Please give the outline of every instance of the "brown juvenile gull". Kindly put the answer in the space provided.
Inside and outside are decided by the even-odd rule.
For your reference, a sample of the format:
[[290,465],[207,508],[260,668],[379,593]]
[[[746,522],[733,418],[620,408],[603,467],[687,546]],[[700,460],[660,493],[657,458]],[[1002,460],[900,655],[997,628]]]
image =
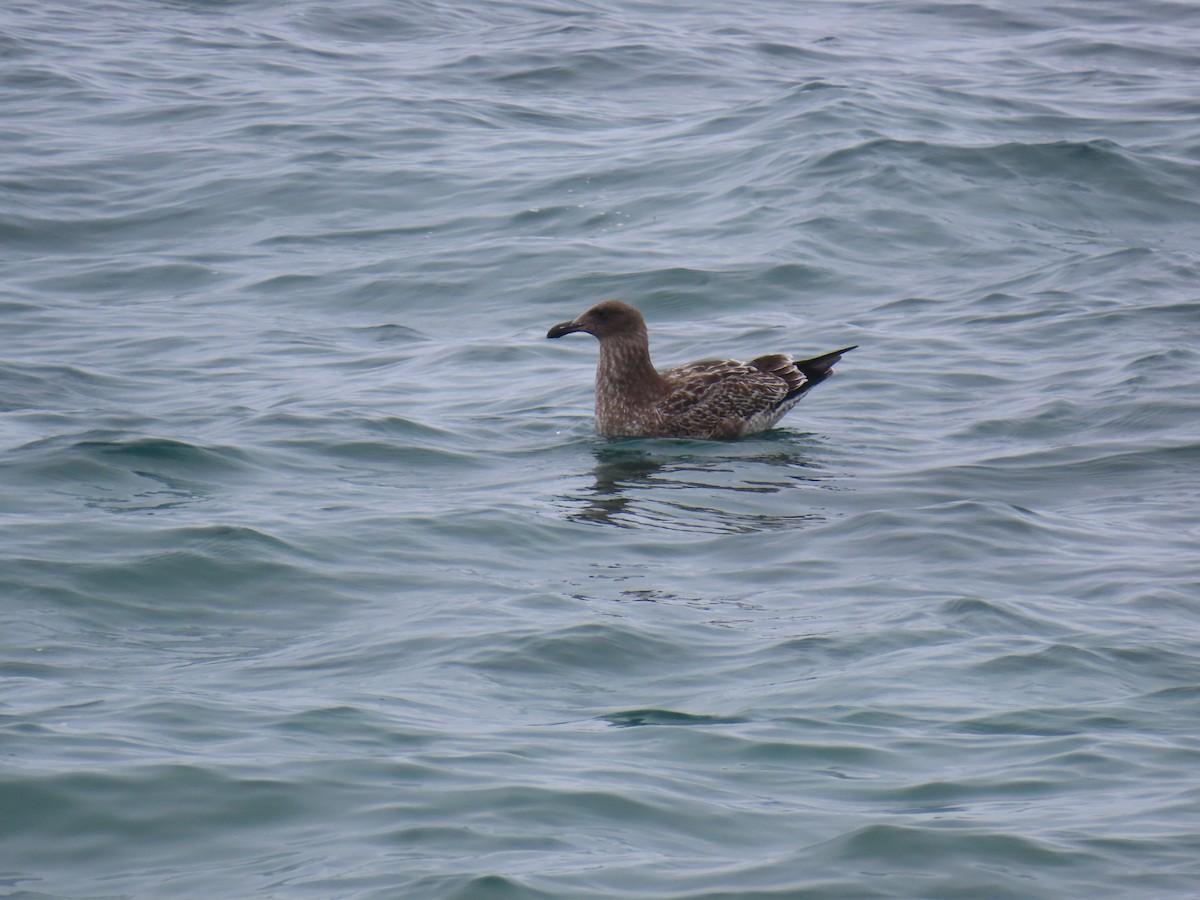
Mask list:
[[600,435],[627,437],[668,437],[698,439],[730,439],[768,430],[814,386],[829,377],[834,364],[854,346],[798,362],[785,354],[764,355],[747,362],[731,360],[703,360],[660,372],[651,363],[647,329],[642,315],[634,307],[613,299],[597,304],[577,318],[554,326],[546,335],[551,339],[577,332],[588,332],[600,340],[595,392],[595,426]]

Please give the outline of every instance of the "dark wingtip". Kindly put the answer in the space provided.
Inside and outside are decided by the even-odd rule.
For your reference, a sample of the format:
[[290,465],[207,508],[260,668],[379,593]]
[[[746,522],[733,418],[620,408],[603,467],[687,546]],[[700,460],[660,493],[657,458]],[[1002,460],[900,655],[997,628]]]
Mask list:
[[852,345],[847,347],[806,360],[796,361],[795,365],[804,374],[811,384],[815,384],[829,376],[834,365],[841,359],[842,355],[856,348],[859,345]]

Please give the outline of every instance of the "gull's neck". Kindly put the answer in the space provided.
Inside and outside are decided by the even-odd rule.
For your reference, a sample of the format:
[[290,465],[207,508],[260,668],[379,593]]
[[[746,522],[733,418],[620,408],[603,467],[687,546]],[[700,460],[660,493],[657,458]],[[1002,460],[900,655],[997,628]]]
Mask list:
[[621,433],[629,420],[642,417],[638,412],[650,406],[666,392],[666,383],[654,368],[650,357],[647,334],[642,330],[601,338],[596,380],[596,414],[598,427],[604,433]]

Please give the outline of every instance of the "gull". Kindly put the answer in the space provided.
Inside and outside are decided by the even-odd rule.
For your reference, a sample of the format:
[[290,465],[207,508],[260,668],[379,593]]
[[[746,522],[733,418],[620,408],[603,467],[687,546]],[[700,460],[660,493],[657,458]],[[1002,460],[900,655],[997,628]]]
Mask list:
[[658,372],[652,364],[646,323],[638,310],[622,301],[604,300],[576,318],[551,327],[546,338],[557,338],[580,331],[594,335],[600,342],[595,389],[595,421],[597,433],[609,437],[664,437],[698,439],[732,439],[761,432],[774,426],[812,387],[828,378],[835,363],[856,345],[804,360],[795,360],[787,354],[768,354],[746,362],[724,359],[709,359]]

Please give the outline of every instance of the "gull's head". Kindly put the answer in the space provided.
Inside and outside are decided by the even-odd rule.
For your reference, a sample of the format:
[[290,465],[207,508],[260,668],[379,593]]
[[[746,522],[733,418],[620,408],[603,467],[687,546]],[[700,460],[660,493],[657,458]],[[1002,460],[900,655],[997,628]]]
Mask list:
[[547,334],[547,338],[558,338],[571,333],[582,332],[590,333],[600,339],[616,335],[643,332],[645,328],[643,317],[634,307],[617,300],[606,300],[597,304],[575,319],[555,325]]

